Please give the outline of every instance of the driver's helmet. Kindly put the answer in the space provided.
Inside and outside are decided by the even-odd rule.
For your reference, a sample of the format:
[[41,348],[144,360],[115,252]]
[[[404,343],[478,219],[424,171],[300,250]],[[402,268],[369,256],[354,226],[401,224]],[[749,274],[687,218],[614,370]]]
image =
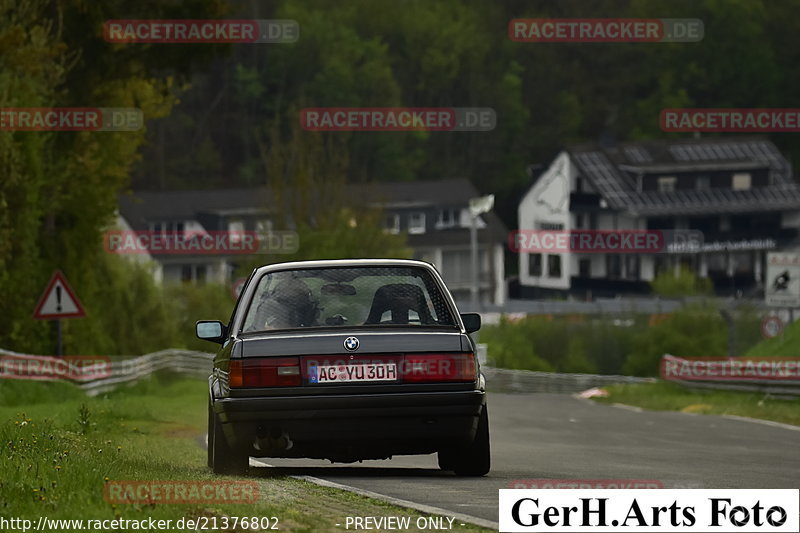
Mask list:
[[273,288],[266,293],[258,309],[264,319],[264,326],[269,329],[277,329],[315,326],[319,313],[319,307],[306,283],[294,277],[277,283]]

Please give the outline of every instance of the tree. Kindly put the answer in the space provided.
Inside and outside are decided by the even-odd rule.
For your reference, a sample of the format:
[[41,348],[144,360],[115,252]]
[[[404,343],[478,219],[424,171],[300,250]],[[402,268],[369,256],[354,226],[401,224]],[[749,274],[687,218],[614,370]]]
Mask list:
[[407,258],[412,252],[405,244],[405,236],[386,233],[383,228],[383,211],[364,198],[348,197],[346,178],[348,163],[347,151],[342,147],[348,140],[340,134],[303,131],[297,122],[292,122],[284,133],[277,124],[265,132],[261,147],[263,164],[266,169],[266,185],[270,198],[270,208],[275,209],[276,229],[297,231],[300,248],[293,254],[269,254],[255,257],[243,267],[246,271],[263,264],[295,260],[361,258]]
[[[129,309],[110,308],[109,302],[118,301],[102,281],[107,268],[101,245],[101,231],[114,220],[118,194],[128,183],[129,174],[145,136],[145,130],[134,132],[28,132],[0,131],[0,282],[0,347],[37,353],[53,353],[47,323],[31,320],[32,307],[55,268],[63,270],[79,295],[85,295],[88,316],[71,327],[93,330],[104,323],[103,313],[127,313]],[[29,0],[21,4],[11,0],[0,0],[0,107],[139,107],[147,120],[167,115],[175,101],[172,77],[163,73],[163,61],[183,59],[182,65],[194,65],[204,52],[199,49],[172,47],[163,53],[148,45],[149,53],[139,54],[133,45],[113,45],[102,41],[103,21],[120,17],[127,8],[123,1],[101,2]],[[190,5],[199,16],[216,10],[216,0],[197,0]],[[138,19],[163,13],[157,5],[147,5],[138,12]],[[81,352],[81,344],[66,347]]]

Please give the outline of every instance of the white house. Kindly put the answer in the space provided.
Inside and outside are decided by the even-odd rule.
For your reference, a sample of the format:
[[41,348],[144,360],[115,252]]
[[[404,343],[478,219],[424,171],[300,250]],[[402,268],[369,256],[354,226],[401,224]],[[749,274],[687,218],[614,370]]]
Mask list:
[[530,297],[565,292],[581,297],[648,292],[650,283],[660,271],[674,271],[684,264],[700,276],[711,278],[717,293],[748,292],[763,288],[766,252],[797,246],[800,223],[800,189],[793,179],[790,164],[770,141],[760,138],[725,137],[623,143],[615,146],[583,145],[571,146],[560,152],[524,195],[518,207],[519,230],[674,230],[702,234],[702,245],[675,249],[669,253],[583,253],[572,250],[550,253],[519,253],[520,295]]

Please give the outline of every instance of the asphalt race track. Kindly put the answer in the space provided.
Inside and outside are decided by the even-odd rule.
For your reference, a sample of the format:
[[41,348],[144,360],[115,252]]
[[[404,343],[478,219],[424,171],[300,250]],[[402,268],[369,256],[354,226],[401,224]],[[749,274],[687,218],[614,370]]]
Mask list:
[[460,478],[438,470],[435,456],[405,456],[386,461],[368,461],[351,465],[332,465],[326,461],[265,459],[272,466],[256,469],[255,476],[279,474],[309,476],[494,522],[497,518],[498,489],[507,488],[514,479],[621,479],[658,480],[667,488],[797,488],[800,483],[800,430],[718,416],[642,411],[600,404],[563,394],[507,394],[491,393],[489,403],[493,468],[485,478]]

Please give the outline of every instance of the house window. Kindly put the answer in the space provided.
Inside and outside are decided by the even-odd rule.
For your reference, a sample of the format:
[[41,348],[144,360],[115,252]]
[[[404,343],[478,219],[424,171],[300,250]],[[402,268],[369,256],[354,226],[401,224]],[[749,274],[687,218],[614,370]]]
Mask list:
[[579,259],[579,277],[584,278],[591,278],[591,263],[590,259]]
[[538,277],[542,275],[542,254],[528,254],[528,271],[530,276],[534,277]]
[[719,278],[727,275],[727,257],[726,253],[712,253],[707,255],[706,263],[708,276],[712,278]]
[[655,276],[671,272],[671,266],[668,257],[664,255],[659,254],[654,257],[654,272]]
[[195,265],[195,281],[198,285],[202,285],[205,283],[207,276],[207,269],[206,265]]
[[460,226],[460,220],[461,210],[454,208],[447,208],[439,210],[436,226],[438,228],[448,228]]
[[710,178],[707,176],[699,176],[696,181],[695,186],[696,190],[701,190],[705,191],[710,189]]
[[400,218],[399,214],[387,214],[384,218],[384,232],[392,234],[398,234],[400,231]]
[[732,182],[732,190],[749,190],[751,187],[751,173],[737,173],[733,175]]
[[264,219],[256,221],[256,231],[261,238],[265,238],[272,233],[273,229],[273,225],[272,220],[268,219]]
[[639,255],[632,254],[626,256],[626,276],[628,279],[637,280],[640,278],[640,271],[641,259]]
[[658,192],[671,192],[675,191],[676,186],[677,178],[673,176],[663,176],[658,178]]
[[228,224],[228,229],[229,237],[231,242],[238,242],[242,240],[243,235],[245,228],[243,220],[230,220]]
[[554,231],[559,231],[564,229],[564,223],[544,222],[539,222],[537,225],[539,230]]
[[561,256],[556,254],[548,255],[548,277],[553,278],[561,278]]
[[185,226],[184,222],[174,222],[160,221],[158,222],[152,222],[148,224],[148,228],[151,232],[158,233],[166,234],[183,233]]
[[[469,286],[473,284],[471,253],[469,249],[464,250],[442,251],[442,263],[440,271],[446,283],[465,286]],[[485,250],[479,250],[478,261],[478,273],[480,283],[486,283],[489,279],[489,272],[490,264]]]
[[582,214],[575,214],[575,229],[597,229],[597,215],[594,213],[586,213]]
[[207,279],[207,265],[184,264],[180,266],[181,272],[180,278],[182,282],[189,283],[195,283],[199,285],[204,284]]
[[621,270],[622,264],[620,255],[616,254],[608,254],[606,257],[606,263],[607,279],[619,279],[621,276]]
[[743,275],[752,276],[754,271],[755,260],[752,252],[736,252],[730,254],[730,261],[734,275],[743,276]]
[[420,234],[425,233],[425,213],[419,212],[410,214],[409,221],[408,234]]

